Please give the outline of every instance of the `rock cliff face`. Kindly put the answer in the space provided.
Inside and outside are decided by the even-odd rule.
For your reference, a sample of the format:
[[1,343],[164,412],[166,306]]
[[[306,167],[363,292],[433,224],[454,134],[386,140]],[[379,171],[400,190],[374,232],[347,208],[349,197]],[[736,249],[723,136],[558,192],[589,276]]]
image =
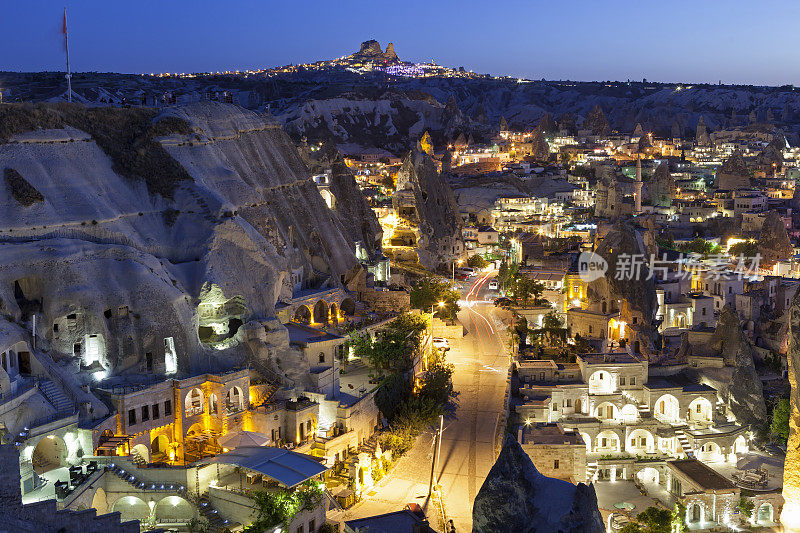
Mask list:
[[766,422],[767,412],[763,396],[762,384],[753,364],[753,351],[751,346],[739,324],[739,319],[732,306],[726,305],[721,311],[716,329],[709,343],[710,348],[723,356],[726,364],[733,366],[733,371],[729,382],[712,384],[727,401],[729,409],[739,423],[760,426]]
[[[0,196],[0,238],[4,251],[0,258],[0,298],[2,314],[24,323],[36,313],[38,326],[56,359],[62,358],[79,368],[101,368],[113,374],[131,372],[184,373],[229,366],[256,356],[263,359],[289,347],[284,328],[272,318],[277,300],[291,297],[293,287],[318,285],[328,278],[335,284],[358,268],[347,230],[325,204],[291,141],[272,118],[230,105],[207,102],[169,109],[158,119],[184,122],[190,129],[167,129],[154,140],[174,167],[184,172],[186,178],[165,185],[132,175],[123,178],[117,171],[117,164],[93,137],[71,127],[20,133],[0,147],[0,168],[14,168],[44,199],[22,209],[11,194]],[[265,342],[250,342],[249,336],[257,331]],[[146,158],[150,145],[144,144],[138,156]],[[75,107],[69,113],[85,113]],[[152,192],[161,188],[167,195]]]
[[513,437],[508,436],[501,452],[476,496],[473,511],[473,533],[601,533],[606,531],[599,511],[594,487],[581,483],[576,486],[568,482],[547,477],[538,472],[528,456]]
[[706,125],[702,115],[701,115],[698,120],[696,131],[696,142],[701,146],[707,146],[711,144],[710,136],[708,134]]
[[400,213],[409,207],[413,207],[414,212],[410,222],[418,224],[419,232],[417,247],[420,264],[429,268],[448,267],[461,252],[463,245],[461,234],[461,221],[453,192],[443,175],[438,172],[431,156],[423,150],[420,143],[406,156],[397,174],[396,192],[393,201],[395,211]]
[[784,465],[783,494],[785,502],[780,520],[788,532],[795,533],[800,531],[800,385],[798,381],[800,377],[800,296],[796,295],[789,310],[788,347],[787,357],[788,367],[788,376],[791,388],[790,397],[790,414],[789,423],[790,431]]
[[780,260],[786,260],[792,257],[794,252],[786,227],[779,213],[772,209],[766,216],[760,232],[758,246],[758,251],[761,255],[761,261],[764,266],[769,266]]

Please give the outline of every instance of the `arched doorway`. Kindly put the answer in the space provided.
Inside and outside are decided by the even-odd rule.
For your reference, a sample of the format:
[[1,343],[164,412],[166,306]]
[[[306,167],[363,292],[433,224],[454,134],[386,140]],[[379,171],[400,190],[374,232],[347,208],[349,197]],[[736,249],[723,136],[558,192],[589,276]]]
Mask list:
[[209,414],[213,416],[218,414],[218,399],[216,394],[212,393],[209,397]]
[[761,525],[772,525],[774,522],[774,509],[771,503],[764,503],[759,506],[757,512],[755,516],[756,520],[756,524]]
[[326,323],[328,318],[328,308],[327,304],[324,300],[320,300],[314,305],[313,314],[313,322],[322,324]]
[[676,397],[670,394],[664,394],[656,401],[654,414],[658,419],[669,422],[674,422],[679,420],[680,414],[679,402]]
[[595,441],[595,452],[600,453],[620,453],[620,440],[618,435],[612,431],[606,430],[598,434],[598,436]]
[[50,435],[40,440],[35,447],[32,454],[31,459],[34,470],[37,474],[42,474],[54,469],[67,466],[68,451],[65,441],[60,437],[53,435]]
[[697,398],[689,404],[687,416],[688,419],[693,422],[710,422],[712,419],[713,411],[713,407],[710,401],[705,398]]
[[200,388],[194,388],[190,390],[185,399],[185,408],[187,416],[192,416],[203,412],[204,394]]
[[580,434],[586,446],[586,450],[588,453],[592,452],[592,444],[590,435],[587,433],[582,433],[584,432],[580,433]]
[[157,523],[187,523],[196,517],[195,508],[186,500],[178,496],[167,496],[158,502],[155,507],[154,512],[155,518]]
[[733,446],[733,454],[743,454],[749,452],[749,446],[746,439],[742,434],[735,439]]
[[589,394],[609,394],[614,392],[615,387],[612,376],[609,372],[601,370],[592,373],[589,379]]
[[312,320],[312,316],[311,311],[308,306],[304,305],[300,305],[297,309],[294,316],[294,321],[303,324],[310,324]]
[[91,507],[97,510],[97,515],[105,514],[108,512],[107,497],[106,493],[102,487],[98,487],[93,496]]
[[154,437],[151,442],[151,459],[155,462],[165,461],[169,459],[169,439],[165,434],[161,434]]
[[138,444],[133,446],[131,450],[131,458],[134,463],[139,465],[146,464],[150,462],[150,456],[149,452],[147,448],[144,444]]
[[650,467],[646,467],[641,470],[636,474],[639,481],[644,484],[658,485],[660,481],[660,472],[656,468]]
[[336,303],[335,302],[330,304],[329,315],[330,321],[334,324],[338,324],[339,320],[339,309]]
[[353,299],[349,298],[344,298],[341,303],[340,306],[342,313],[347,316],[353,316],[355,313],[355,303]]
[[244,408],[244,401],[242,389],[236,386],[229,389],[226,395],[226,411],[228,414],[242,411]]
[[126,496],[117,500],[112,507],[112,512],[120,512],[120,521],[123,522],[137,520],[143,521],[148,519],[150,515],[150,509],[147,503],[140,498],[133,496]]
[[634,454],[645,454],[655,452],[655,439],[651,432],[645,429],[639,428],[631,432],[627,441],[627,452]]
[[705,521],[705,510],[702,505],[697,502],[693,502],[688,505],[686,513],[687,513],[686,518],[687,522],[692,523],[697,523]]
[[579,398],[575,400],[575,405],[574,409],[576,414],[581,414],[583,413],[582,406],[582,402],[581,398]]
[[595,410],[595,416],[602,420],[616,420],[619,414],[617,406],[609,402],[602,402]]
[[627,404],[622,407],[621,412],[621,416],[624,421],[630,423],[635,422],[638,418],[639,412],[637,406],[633,404]]
[[720,446],[714,442],[707,442],[702,445],[698,454],[698,458],[705,461],[719,461],[724,459]]

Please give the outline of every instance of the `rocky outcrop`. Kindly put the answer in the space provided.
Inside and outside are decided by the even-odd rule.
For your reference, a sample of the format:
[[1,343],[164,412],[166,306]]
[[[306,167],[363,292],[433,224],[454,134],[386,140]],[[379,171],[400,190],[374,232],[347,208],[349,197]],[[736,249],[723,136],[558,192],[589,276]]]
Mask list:
[[461,234],[461,222],[456,201],[452,191],[444,176],[437,171],[436,163],[419,142],[416,147],[406,156],[397,174],[396,192],[393,198],[393,203],[396,213],[414,213],[409,216],[409,221],[418,227],[418,239],[416,244],[420,264],[429,268],[448,267],[459,255],[463,245]]
[[740,326],[738,317],[732,306],[728,304],[721,310],[716,329],[709,343],[709,347],[724,358],[726,364],[734,367],[729,383],[713,384],[727,402],[729,410],[740,424],[759,427],[765,423],[767,418],[767,412],[763,396],[762,383],[756,371],[753,360],[753,349]]
[[531,142],[532,146],[532,156],[538,161],[547,161],[550,157],[550,152],[549,145],[547,142],[543,133],[536,131],[534,134]]
[[783,166],[784,152],[786,149],[786,139],[782,131],[776,131],[770,142],[759,154],[756,159],[757,163],[769,171],[770,175],[781,170]]
[[701,115],[698,120],[696,131],[696,141],[699,146],[710,146],[711,142],[703,116]]
[[[338,284],[358,267],[348,230],[325,204],[291,140],[271,117],[226,104],[202,102],[166,109],[161,118],[189,125],[185,131],[164,127],[142,144],[134,157],[146,166],[119,167],[128,169],[147,168],[154,161],[169,160],[169,168],[180,168],[185,179],[163,183],[118,173],[115,159],[91,135],[62,129],[29,132],[22,143],[18,137],[0,147],[0,168],[15,168],[34,189],[44,192],[42,201],[22,210],[12,195],[0,196],[0,238],[4,251],[0,259],[0,314],[23,324],[34,313],[54,357],[79,368],[98,366],[113,375],[146,371],[145,355],[151,355],[152,372],[184,375],[242,364],[255,356],[278,357],[289,347],[286,331],[279,323],[273,327],[275,343],[253,348],[245,340],[246,331],[264,330],[262,323],[273,318],[277,301],[291,298],[294,289]],[[138,110],[119,109],[85,115],[92,131],[109,131],[119,124],[150,127]],[[49,142],[68,132],[75,142]],[[157,144],[158,159],[149,158],[152,143]],[[86,338],[98,339],[88,348]],[[80,109],[69,110],[78,117]]]
[[385,53],[381,48],[379,42],[375,40],[368,40],[361,43],[360,49],[349,57],[354,60],[367,61],[377,61],[388,64],[398,63],[400,61],[394,49],[393,43],[388,43]]
[[664,160],[656,169],[653,175],[644,185],[643,197],[653,206],[670,207],[675,196],[676,190],[675,182],[670,172],[668,162]]
[[473,513],[473,533],[601,533],[605,531],[594,487],[580,483],[576,486],[568,482],[546,477],[537,470],[528,456],[514,438],[509,435],[497,460],[493,466],[474,500]]
[[737,150],[729,158],[724,161],[722,166],[717,171],[715,185],[718,189],[733,190],[740,188],[746,188],[751,187],[750,172],[744,160],[743,154]]
[[535,129],[535,133],[539,133],[544,137],[549,137],[553,135],[557,132],[557,127],[555,121],[550,113],[545,113]]
[[399,61],[399,58],[396,53],[394,47],[393,43],[389,42],[387,45],[386,49],[384,53],[384,58],[390,61]]
[[795,533],[800,532],[800,384],[798,380],[800,376],[800,295],[796,295],[788,311],[789,317],[787,362],[788,366],[788,377],[791,388],[790,393],[790,399],[789,436],[784,464],[783,481],[783,489],[784,505],[780,520],[788,532]]
[[611,130],[605,114],[599,105],[594,105],[583,122],[583,129],[587,129],[591,131],[593,135],[605,135],[609,134]]
[[761,256],[761,263],[765,266],[770,266],[779,261],[790,259],[794,255],[794,250],[788,235],[787,229],[781,216],[776,210],[771,210],[767,214],[763,222],[758,242],[758,251]]

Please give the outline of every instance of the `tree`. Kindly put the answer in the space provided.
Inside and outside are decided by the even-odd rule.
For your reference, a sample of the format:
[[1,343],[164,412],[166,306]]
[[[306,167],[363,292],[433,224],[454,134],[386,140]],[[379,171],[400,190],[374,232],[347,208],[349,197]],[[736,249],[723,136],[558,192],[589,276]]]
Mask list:
[[392,421],[402,405],[410,396],[412,392],[412,386],[409,380],[403,374],[395,373],[386,377],[381,383],[375,394],[374,400],[376,405],[382,414],[387,420]]
[[560,317],[553,311],[551,311],[543,317],[543,328],[551,330],[559,329],[563,329],[563,323]]
[[413,366],[414,355],[421,345],[423,332],[428,328],[428,321],[426,317],[404,313],[397,317],[384,328],[377,331],[374,339],[368,334],[352,333],[348,342],[354,349],[355,354],[365,359],[379,371],[394,372],[405,372]]
[[741,496],[737,503],[737,508],[742,514],[744,516],[749,519],[752,515],[755,505],[753,501]]
[[689,253],[695,253],[703,255],[707,255],[719,253],[721,250],[720,245],[707,241],[699,236],[688,243],[678,246],[678,251]]
[[780,399],[773,409],[773,416],[771,426],[772,433],[778,436],[784,443],[788,441],[789,433],[789,421],[791,408],[789,399]]
[[468,258],[467,263],[468,266],[473,268],[482,269],[486,268],[488,265],[488,263],[484,257],[480,255],[476,254]]
[[454,370],[454,365],[447,363],[443,361],[435,361],[421,377],[417,395],[424,399],[429,399],[440,405],[445,405],[458,394],[454,390],[452,381],[452,377]]
[[[438,277],[429,276],[421,279],[412,287],[410,294],[411,306],[426,312],[430,312],[432,305],[434,310],[440,317],[453,318],[460,309],[457,302],[460,298],[459,292],[453,288],[450,282]],[[446,303],[442,308],[437,305],[440,302]]]
[[745,241],[734,244],[730,247],[728,251],[729,255],[733,257],[741,256],[748,257],[755,257],[758,252],[758,243],[755,241]]
[[648,533],[670,533],[673,516],[671,511],[667,509],[661,509],[652,506],[647,508],[636,516],[636,520],[645,527],[644,531]]

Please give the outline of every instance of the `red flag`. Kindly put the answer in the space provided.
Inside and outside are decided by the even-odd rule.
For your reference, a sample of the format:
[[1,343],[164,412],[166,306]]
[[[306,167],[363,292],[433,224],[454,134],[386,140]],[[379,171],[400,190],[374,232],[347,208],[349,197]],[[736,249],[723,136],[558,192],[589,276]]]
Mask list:
[[66,8],[64,8],[62,27],[63,42],[63,46],[65,51],[67,50],[67,27]]

